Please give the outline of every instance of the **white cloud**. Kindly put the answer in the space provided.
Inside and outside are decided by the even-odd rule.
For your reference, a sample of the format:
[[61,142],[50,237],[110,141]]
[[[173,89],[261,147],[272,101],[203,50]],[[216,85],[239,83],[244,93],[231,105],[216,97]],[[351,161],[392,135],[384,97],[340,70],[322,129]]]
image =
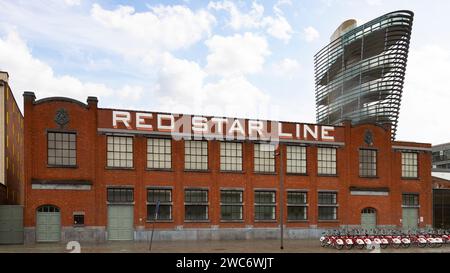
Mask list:
[[195,101],[194,105],[201,102],[202,97],[198,95],[202,92],[203,82],[206,74],[196,62],[175,58],[170,53],[165,53],[162,59],[161,67],[158,80],[158,90],[162,96],[162,100],[169,100],[174,99],[183,102],[190,102]]
[[268,33],[272,36],[285,42],[286,43],[288,43],[292,36],[293,31],[292,28],[288,22],[285,18],[281,16],[277,16],[276,18],[271,17],[267,17],[263,20],[267,26],[267,33]]
[[278,14],[282,14],[284,13],[281,8],[283,6],[292,6],[292,1],[290,0],[278,0],[274,6],[273,8],[276,13]]
[[446,80],[448,77],[448,68],[450,65],[450,48],[437,45],[427,45],[419,48],[411,48],[409,55],[400,113],[397,139],[402,140],[410,140],[435,144],[449,142],[450,138],[450,132],[449,127],[443,124],[449,124],[441,121],[448,119],[448,111],[450,103],[450,87]]
[[238,30],[242,28],[259,28],[261,25],[261,21],[263,18],[264,10],[263,6],[254,2],[252,3],[252,7],[248,13],[242,13],[236,6],[233,2],[226,0],[219,2],[210,2],[207,7],[210,9],[227,11],[230,15],[230,20],[228,21],[228,25],[235,30]]
[[248,74],[252,74],[261,71],[265,61],[265,57],[270,54],[267,42],[265,38],[248,32],[243,35],[239,34],[227,37],[216,35],[205,42],[209,50],[206,69],[211,74],[225,75]]
[[137,99],[142,91],[138,87],[126,86],[121,90],[114,90],[101,83],[89,82],[84,82],[70,75],[56,75],[51,67],[44,62],[32,56],[32,52],[27,45],[15,31],[10,31],[4,38],[0,38],[0,70],[7,71],[10,76],[10,84],[20,107],[22,106],[22,92],[26,90],[34,91],[38,98],[57,96],[64,96],[77,99],[85,103],[87,96],[98,96],[107,97],[115,94],[119,94],[124,98],[128,98]]
[[79,6],[81,4],[81,0],[64,0],[65,3],[69,6]]
[[297,60],[288,58],[284,58],[279,62],[274,64],[273,67],[273,71],[275,75],[291,78],[295,77],[296,74],[300,72],[301,66]]
[[241,75],[237,75],[223,78],[216,82],[206,83],[207,75],[197,63],[190,61],[176,58],[167,53],[164,55],[162,67],[160,71],[156,93],[158,96],[159,110],[181,113],[203,114],[225,116],[244,116],[242,117],[254,116],[267,110],[269,99],[270,97],[253,85]]
[[318,39],[320,36],[319,32],[313,27],[311,26],[304,28],[304,37],[307,42],[312,42]]
[[134,8],[130,6],[120,6],[114,10],[103,9],[100,5],[94,4],[91,10],[92,17],[106,27],[131,36],[135,42],[143,43],[147,47],[168,50],[173,50],[188,47],[210,34],[212,26],[215,22],[215,18],[211,14],[204,10],[193,11],[185,6],[161,6],[149,7],[150,10],[145,12],[136,12]]
[[219,2],[210,2],[207,8],[219,11],[223,10],[229,13],[230,17],[227,24],[234,30],[249,29],[265,29],[268,34],[277,39],[283,40],[285,43],[289,42],[293,32],[292,28],[287,20],[283,15],[278,5],[287,4],[285,3],[278,3],[274,5],[275,17],[269,16],[264,16],[264,6],[253,1],[250,9],[247,13],[241,12],[234,2],[226,0]]
[[144,89],[140,86],[133,86],[125,85],[124,87],[117,91],[118,96],[123,100],[127,100],[136,101],[140,100],[144,92]]
[[212,112],[222,116],[243,117],[268,116],[270,97],[263,91],[254,86],[243,76],[236,76],[232,77],[224,78],[215,83],[205,84],[204,91],[207,96],[206,112]]
[[65,2],[60,0],[34,1],[0,1],[0,30],[14,28],[20,30],[22,36],[45,48],[67,56],[72,56],[70,51],[79,50],[81,54],[95,59],[97,55],[119,55],[128,63],[144,62],[154,64],[164,51],[171,50],[185,49],[209,36],[216,21],[214,16],[205,9],[194,10],[184,6],[158,5],[139,12],[128,6],[120,6],[112,8],[103,7],[98,4],[94,4],[86,9],[69,9]]

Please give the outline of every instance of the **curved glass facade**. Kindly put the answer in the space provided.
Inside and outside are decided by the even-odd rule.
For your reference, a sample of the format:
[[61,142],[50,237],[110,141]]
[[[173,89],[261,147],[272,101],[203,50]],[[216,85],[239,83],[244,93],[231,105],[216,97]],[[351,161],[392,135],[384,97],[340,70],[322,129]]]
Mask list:
[[413,20],[413,11],[396,11],[382,16],[360,26],[354,28],[343,34],[317,53],[314,58],[315,66],[316,108],[317,123],[338,125],[345,120],[351,120],[353,124],[364,123],[376,123],[381,124],[388,123],[392,124],[392,138],[395,138],[398,119],[410,40]]

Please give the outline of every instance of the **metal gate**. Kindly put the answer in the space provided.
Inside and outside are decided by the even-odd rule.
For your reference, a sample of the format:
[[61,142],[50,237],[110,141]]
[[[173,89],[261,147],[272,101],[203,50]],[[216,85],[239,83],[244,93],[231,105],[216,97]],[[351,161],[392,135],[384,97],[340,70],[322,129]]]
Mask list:
[[433,224],[435,228],[446,229],[450,229],[450,189],[433,189]]
[[58,207],[51,205],[45,205],[37,208],[36,221],[36,242],[56,242],[60,241],[61,235],[61,221],[60,210]]
[[0,208],[0,244],[23,244],[24,240],[23,217],[23,207],[19,205],[2,205]]
[[403,208],[402,219],[402,225],[404,229],[414,229],[418,227],[418,209],[416,208]]
[[108,205],[108,240],[134,240],[134,229],[133,225],[134,215],[134,207],[129,205]]
[[376,210],[372,208],[366,208],[361,211],[361,224],[362,228],[367,229],[372,229],[376,228]]

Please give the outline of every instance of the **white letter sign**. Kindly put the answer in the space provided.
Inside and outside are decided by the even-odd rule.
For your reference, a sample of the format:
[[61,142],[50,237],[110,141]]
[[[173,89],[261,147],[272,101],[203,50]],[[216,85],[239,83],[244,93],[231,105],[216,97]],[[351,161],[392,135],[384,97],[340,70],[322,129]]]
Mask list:
[[132,129],[131,124],[130,126],[131,118],[130,114],[129,112],[117,111],[113,111],[113,127],[116,128],[118,127],[117,123],[120,122],[122,122],[127,128],[128,129]]
[[152,114],[148,113],[136,113],[136,128],[139,130],[151,130],[153,129],[151,124],[146,124],[145,121],[147,119],[152,119]]
[[[157,120],[157,122],[158,130],[163,131],[169,131],[169,132],[173,130],[174,128],[174,121],[175,123],[174,117],[173,115],[161,114],[159,114]],[[170,120],[170,125],[163,125],[162,122],[164,120]]]

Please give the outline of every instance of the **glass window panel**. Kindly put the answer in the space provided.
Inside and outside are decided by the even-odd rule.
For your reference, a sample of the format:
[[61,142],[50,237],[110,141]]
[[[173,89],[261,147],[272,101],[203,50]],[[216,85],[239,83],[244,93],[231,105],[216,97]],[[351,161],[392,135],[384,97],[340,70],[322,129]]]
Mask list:
[[359,151],[359,172],[360,176],[369,177],[375,177],[377,174],[377,166],[376,164],[377,150],[361,149]]
[[185,168],[192,170],[207,170],[208,166],[207,161],[208,163],[207,141],[185,141]]
[[336,148],[330,148],[320,147],[317,149],[318,155],[318,174],[329,175],[336,175]]
[[417,161],[418,154],[413,152],[402,152],[402,177],[407,178],[417,178],[418,176],[418,159]]
[[48,156],[48,165],[69,166],[74,166],[76,161],[77,160],[69,160],[72,159],[76,159],[76,133],[54,133],[50,132],[47,134],[48,140],[48,148],[47,152]]

